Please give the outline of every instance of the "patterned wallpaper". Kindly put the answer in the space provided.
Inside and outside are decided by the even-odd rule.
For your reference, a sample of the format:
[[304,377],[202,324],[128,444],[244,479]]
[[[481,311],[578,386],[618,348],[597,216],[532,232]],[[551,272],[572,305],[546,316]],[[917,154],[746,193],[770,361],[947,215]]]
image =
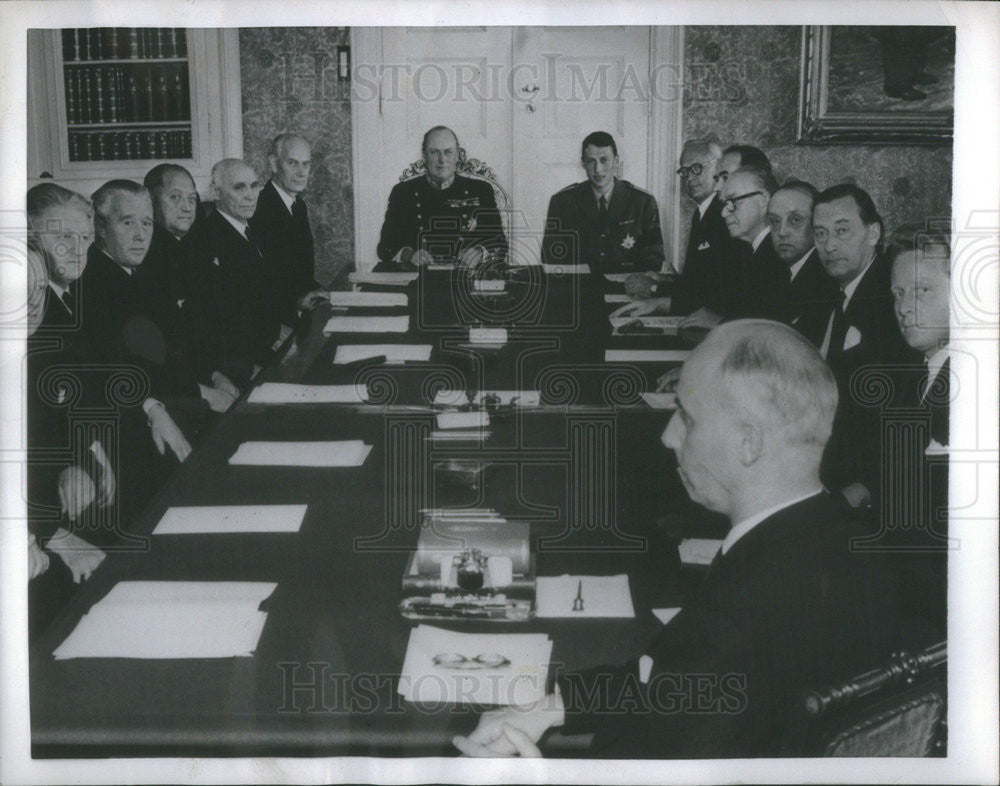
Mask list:
[[309,208],[316,248],[316,279],[327,285],[354,259],[353,197],[349,82],[338,82],[336,70],[336,46],[350,43],[347,28],[243,28],[239,33],[245,159],[265,177],[269,174],[267,154],[271,139],[279,133],[293,131],[301,134],[312,144],[312,170],[305,200]]
[[[871,145],[815,147],[795,144],[800,72],[801,28],[790,26],[733,27],[721,26],[693,26],[685,29],[685,83],[683,118],[683,138],[702,137],[714,134],[722,145],[745,142],[762,148],[772,160],[779,182],[793,176],[809,181],[821,189],[849,180],[869,191],[884,218],[889,232],[905,222],[950,215],[952,158],[951,146],[931,147]],[[684,204],[681,215],[689,214],[693,206]]]

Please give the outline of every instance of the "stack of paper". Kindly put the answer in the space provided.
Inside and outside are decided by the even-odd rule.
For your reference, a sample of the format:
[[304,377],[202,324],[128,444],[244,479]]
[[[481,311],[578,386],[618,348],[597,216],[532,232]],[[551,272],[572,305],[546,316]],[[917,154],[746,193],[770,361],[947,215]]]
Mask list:
[[152,658],[157,659],[243,657],[253,655],[266,620],[266,614],[257,608],[274,590],[277,584],[265,582],[194,582],[136,581],[119,583],[84,615],[71,634],[54,652],[55,659],[86,657]]
[[612,576],[581,576],[537,577],[536,582],[536,616],[540,618],[563,618],[610,617],[631,618],[635,616],[627,575],[621,574]]
[[228,462],[232,465],[287,466],[332,467],[348,467],[361,466],[373,447],[359,440],[342,441],[269,442],[259,441],[249,441],[241,444]]
[[153,535],[280,532],[298,532],[307,509],[307,505],[245,505],[241,506],[191,506],[175,507],[168,509],[153,531]]
[[265,382],[253,390],[246,401],[252,404],[277,404],[364,403],[368,398],[367,386],[363,384],[355,385],[330,385],[326,386]]
[[333,363],[337,365],[341,365],[376,357],[384,356],[387,364],[399,364],[407,362],[425,362],[430,360],[432,345],[385,344],[341,345],[337,348]]
[[605,362],[658,362],[662,363],[673,362],[684,362],[690,354],[690,350],[644,350],[612,349],[605,352]]
[[654,329],[665,335],[677,335],[681,320],[685,317],[662,315],[646,315],[640,316],[618,315],[609,315],[609,320],[614,330],[614,335],[623,335],[621,329],[633,322],[638,321],[645,328]]
[[409,315],[400,316],[333,316],[324,327],[324,333],[360,332],[365,333],[406,332],[409,328]]
[[436,421],[438,429],[464,429],[487,428],[490,424],[489,414],[484,411],[473,411],[471,412],[445,412],[439,413],[436,417]]
[[379,273],[371,272],[365,273],[359,272],[355,272],[348,275],[350,283],[355,284],[369,284],[387,286],[406,286],[417,278],[419,274],[416,272],[387,272]]
[[406,307],[408,300],[406,293],[380,292],[330,291],[329,297],[331,305],[343,307]]
[[480,280],[478,279],[474,281],[474,291],[482,293],[484,292],[501,293],[505,291],[506,287],[506,281],[502,279],[494,280]]
[[457,633],[426,625],[420,625],[411,631],[398,688],[400,695],[412,702],[473,704],[480,705],[521,705],[540,700],[544,696],[552,643],[545,634],[519,634],[515,633],[479,634]]
[[[500,404],[509,405],[514,398],[518,399],[514,403],[519,407],[536,407],[540,405],[540,392],[536,390],[530,391],[489,390],[480,391],[475,395],[474,404],[481,406],[484,396],[495,395],[500,399]],[[466,406],[469,402],[465,391],[449,389],[443,389],[438,391],[433,402],[434,406]]]
[[470,328],[469,333],[469,342],[475,344],[483,344],[495,346],[502,346],[508,342],[508,334],[506,328]]

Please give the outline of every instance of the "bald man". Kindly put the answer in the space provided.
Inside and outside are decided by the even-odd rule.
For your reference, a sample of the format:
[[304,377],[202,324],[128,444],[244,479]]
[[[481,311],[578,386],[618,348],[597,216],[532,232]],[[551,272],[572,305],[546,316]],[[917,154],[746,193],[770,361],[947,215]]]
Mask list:
[[269,263],[274,266],[279,289],[277,297],[282,323],[294,328],[299,311],[326,300],[326,293],[314,277],[315,256],[313,235],[303,194],[308,185],[312,162],[311,148],[307,140],[297,134],[285,133],[277,136],[272,142],[268,158],[272,176],[261,191],[255,212],[250,223]]
[[472,734],[454,738],[455,745],[468,756],[537,755],[535,744],[549,727],[562,727],[565,733],[594,732],[591,755],[612,758],[695,758],[791,755],[784,733],[799,691],[869,669],[889,655],[896,640],[894,595],[883,569],[884,555],[852,552],[851,539],[861,534],[848,509],[823,489],[819,477],[820,462],[837,406],[837,383],[816,349],[790,327],[763,320],[739,320],[721,326],[708,335],[685,362],[677,391],[677,409],[663,434],[663,443],[677,455],[679,475],[692,500],[727,517],[732,526],[703,581],[643,653],[622,665],[556,675],[556,691],[535,704],[484,713]]
[[183,241],[189,255],[191,288],[189,295],[193,330],[192,342],[211,367],[221,371],[238,386],[247,386],[256,366],[264,366],[272,360],[272,349],[281,336],[279,308],[276,299],[276,277],[248,223],[256,209],[261,186],[257,172],[243,160],[226,159],[217,163],[212,169],[211,188],[216,210],[191,230]]

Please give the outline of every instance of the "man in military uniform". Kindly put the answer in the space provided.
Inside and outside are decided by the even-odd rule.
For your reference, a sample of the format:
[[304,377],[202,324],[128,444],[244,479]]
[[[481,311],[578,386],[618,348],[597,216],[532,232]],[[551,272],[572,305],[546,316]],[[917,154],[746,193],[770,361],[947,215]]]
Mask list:
[[594,270],[623,272],[660,269],[664,260],[664,250],[656,200],[651,194],[614,175],[618,162],[617,146],[612,136],[605,132],[593,132],[583,140],[581,162],[587,174],[587,180],[567,187],[553,195],[550,201],[542,250],[543,262],[547,264],[589,264]]
[[398,183],[391,191],[377,251],[379,258],[384,264],[400,266],[422,266],[432,262],[458,260],[464,264],[477,264],[491,251],[506,256],[507,244],[492,187],[488,182],[458,175],[456,171],[459,160],[459,144],[456,134],[445,126],[436,126],[425,134],[422,146],[426,174]]

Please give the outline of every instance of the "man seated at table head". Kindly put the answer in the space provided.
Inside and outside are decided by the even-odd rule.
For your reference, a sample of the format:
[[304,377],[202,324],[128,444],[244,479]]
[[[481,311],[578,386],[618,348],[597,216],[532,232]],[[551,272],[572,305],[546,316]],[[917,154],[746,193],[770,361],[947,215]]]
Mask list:
[[832,369],[839,385],[841,400],[830,444],[824,459],[823,476],[827,487],[841,492],[854,507],[869,505],[878,509],[881,468],[880,408],[860,403],[852,393],[852,378],[864,367],[895,367],[911,358],[913,354],[904,341],[895,317],[888,260],[883,254],[884,224],[870,195],[857,185],[845,183],[826,189],[816,198],[812,217],[814,240],[820,260],[827,273],[838,285],[837,299],[824,316],[820,351]]
[[465,176],[457,173],[462,151],[456,133],[446,126],[434,126],[423,137],[421,152],[425,173],[395,184],[390,194],[377,252],[382,264],[420,267],[437,261],[446,263],[456,260],[465,265],[478,264],[490,254],[506,257],[507,243],[493,189],[488,181]]
[[188,302],[193,345],[197,354],[240,386],[248,384],[258,366],[266,365],[273,359],[271,350],[281,339],[281,309],[277,301],[278,283],[274,266],[269,263],[249,221],[256,210],[261,184],[256,171],[242,159],[225,159],[214,165],[211,176],[212,193],[216,209],[196,225],[184,240],[185,252],[188,256],[191,285]]
[[197,218],[200,203],[195,183],[188,170],[178,164],[164,163],[155,166],[146,174],[143,183],[152,197],[154,224],[151,246],[144,264],[147,268],[158,268],[180,309],[187,296],[184,278],[184,260],[181,251],[181,241],[187,235]]
[[789,310],[790,324],[818,347],[821,343],[826,320],[838,286],[823,268],[814,244],[812,228],[812,209],[819,191],[809,183],[797,179],[785,183],[773,193],[767,209],[767,217],[771,230],[770,235],[776,254],[788,268],[791,280]]
[[682,368],[676,411],[663,434],[663,443],[676,453],[680,477],[693,500],[728,517],[732,527],[702,582],[642,654],[622,665],[556,675],[555,691],[536,704],[484,713],[475,732],[453,741],[464,754],[485,756],[538,755],[537,742],[550,727],[561,726],[564,733],[594,732],[591,754],[609,758],[741,757],[789,754],[784,737],[799,691],[875,667],[896,645],[894,598],[877,555],[852,552],[851,537],[861,534],[849,509],[824,490],[819,479],[820,461],[837,405],[837,383],[815,348],[790,327],[765,320],[742,320],[717,327],[691,354]]
[[616,142],[610,134],[596,130],[586,136],[581,146],[581,164],[587,175],[587,180],[564,188],[550,198],[542,249],[542,261],[547,264],[565,265],[586,264],[597,270],[610,272],[660,271],[664,260],[663,242],[656,200],[651,194],[616,176],[619,160]]
[[273,139],[268,155],[271,177],[261,190],[256,209],[250,222],[269,262],[275,266],[281,291],[279,297],[284,325],[294,326],[297,320],[297,310],[309,308],[329,298],[314,278],[315,255],[313,235],[303,194],[307,187],[312,164],[312,150],[307,140],[295,133],[282,133]]

